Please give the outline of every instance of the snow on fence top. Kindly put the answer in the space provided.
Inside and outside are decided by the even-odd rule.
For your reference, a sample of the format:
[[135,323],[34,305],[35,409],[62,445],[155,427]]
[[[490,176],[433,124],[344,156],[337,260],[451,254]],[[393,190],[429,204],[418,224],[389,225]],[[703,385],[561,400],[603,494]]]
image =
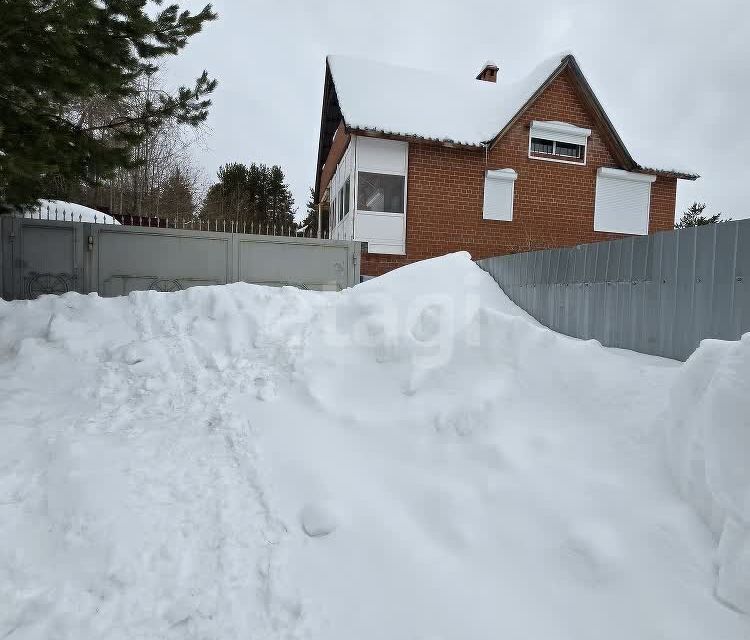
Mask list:
[[116,214],[116,217],[80,204],[56,200],[43,200],[38,205],[19,212],[10,212],[14,217],[62,222],[76,222],[179,229],[290,237],[297,237],[329,239],[329,230],[322,229],[320,235],[309,225],[301,226],[243,219],[204,217],[186,214],[164,217],[148,215],[126,214]]
[[49,219],[78,222],[109,224],[119,225],[120,223],[113,217],[103,212],[77,203],[73,203],[59,200],[48,200],[44,199],[39,201],[39,205],[24,212],[24,217],[28,218]]

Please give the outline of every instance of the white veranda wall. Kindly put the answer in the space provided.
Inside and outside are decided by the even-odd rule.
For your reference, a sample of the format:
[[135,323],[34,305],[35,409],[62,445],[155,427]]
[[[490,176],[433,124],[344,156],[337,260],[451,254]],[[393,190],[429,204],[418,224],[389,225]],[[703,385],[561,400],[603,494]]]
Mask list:
[[368,242],[368,251],[372,253],[405,255],[406,219],[406,185],[408,169],[408,143],[399,141],[353,135],[348,147],[337,167],[331,182],[329,191],[331,238],[341,240],[356,240]]

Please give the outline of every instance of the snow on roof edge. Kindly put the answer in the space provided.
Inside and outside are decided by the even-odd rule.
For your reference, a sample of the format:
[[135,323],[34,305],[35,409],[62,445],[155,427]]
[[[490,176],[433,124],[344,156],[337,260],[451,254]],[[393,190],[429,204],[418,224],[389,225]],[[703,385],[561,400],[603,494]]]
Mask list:
[[[485,83],[468,76],[455,76],[348,55],[328,54],[326,60],[342,117],[347,128],[475,147],[480,147],[492,141],[564,62],[569,53],[565,52],[546,59],[520,80],[510,83]],[[400,100],[394,99],[394,95],[402,96]]]
[[675,177],[679,179],[691,180],[695,180],[701,177],[700,174],[690,170],[669,168],[658,168],[650,166],[640,165],[638,167],[641,172],[650,172],[671,177]]

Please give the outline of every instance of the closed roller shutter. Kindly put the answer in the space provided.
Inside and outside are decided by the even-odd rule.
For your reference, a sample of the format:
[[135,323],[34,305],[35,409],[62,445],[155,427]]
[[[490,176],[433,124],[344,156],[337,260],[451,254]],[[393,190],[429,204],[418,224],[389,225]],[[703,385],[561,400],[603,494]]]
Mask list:
[[484,219],[508,221],[513,221],[513,206],[514,184],[517,175],[515,171],[511,169],[487,171],[485,180],[483,214]]
[[600,168],[597,174],[594,223],[594,231],[623,233],[637,235],[648,235],[651,184],[656,177],[613,169]]

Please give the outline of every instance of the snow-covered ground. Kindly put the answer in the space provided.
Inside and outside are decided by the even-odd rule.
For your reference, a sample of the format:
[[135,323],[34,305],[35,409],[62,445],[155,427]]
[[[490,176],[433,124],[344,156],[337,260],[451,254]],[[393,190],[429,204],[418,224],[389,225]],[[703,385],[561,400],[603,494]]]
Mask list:
[[750,342],[708,343],[685,365],[567,338],[541,327],[514,306],[465,253],[411,265],[338,294],[237,284],[171,293],[143,292],[112,300],[74,294],[0,305],[0,639],[223,638],[362,640],[603,640],[746,640],[750,635],[750,574],[750,399]]

